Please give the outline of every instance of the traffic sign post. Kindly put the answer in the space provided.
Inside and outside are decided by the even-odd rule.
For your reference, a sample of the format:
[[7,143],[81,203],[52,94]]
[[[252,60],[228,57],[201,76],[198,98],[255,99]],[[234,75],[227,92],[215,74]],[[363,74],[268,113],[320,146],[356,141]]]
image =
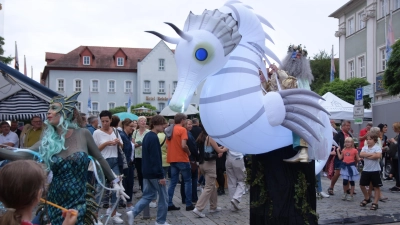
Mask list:
[[354,118],[354,124],[362,124],[363,122],[363,118]]
[[353,110],[353,118],[356,119],[363,118],[364,116],[363,96],[363,89],[362,87],[355,89],[355,102]]

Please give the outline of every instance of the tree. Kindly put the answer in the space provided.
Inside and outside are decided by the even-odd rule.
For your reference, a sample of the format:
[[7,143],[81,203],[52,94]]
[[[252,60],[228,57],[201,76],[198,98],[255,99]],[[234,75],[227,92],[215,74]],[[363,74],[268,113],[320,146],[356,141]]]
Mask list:
[[[320,89],[318,93],[321,96],[328,92],[330,92],[334,94],[343,100],[351,104],[354,104],[355,96],[355,89],[364,86],[369,85],[368,81],[366,79],[362,78],[354,78],[346,80],[341,80],[337,78],[332,82],[324,84]],[[371,98],[369,97],[364,97],[364,106],[365,108],[369,108],[371,107],[369,103],[371,102]]]
[[5,40],[4,38],[0,36],[0,61],[6,64],[10,64],[11,62],[14,58],[10,56],[9,57],[5,57],[3,56],[4,52],[3,45],[6,43],[4,42]]
[[108,110],[113,114],[114,114],[122,112],[127,112],[127,107],[125,106],[120,106],[116,107],[112,109]]
[[[325,50],[320,51],[320,52],[314,55],[312,60],[310,60],[310,65],[312,72],[314,76],[314,80],[311,85],[311,89],[315,92],[319,92],[319,89],[326,83],[330,82],[331,57]],[[338,66],[339,65],[338,60],[335,60],[335,71],[334,77],[337,78],[339,77],[338,72],[339,71]]]
[[383,76],[384,86],[390,95],[396,95],[400,93],[400,40],[398,40],[392,46],[392,52],[390,57],[387,63],[387,67]]

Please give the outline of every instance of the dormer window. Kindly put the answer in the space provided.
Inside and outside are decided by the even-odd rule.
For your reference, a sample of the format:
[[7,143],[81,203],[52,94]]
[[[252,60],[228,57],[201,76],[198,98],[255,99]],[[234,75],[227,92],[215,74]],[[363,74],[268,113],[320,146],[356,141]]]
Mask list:
[[124,66],[124,58],[120,57],[117,57],[117,66]]
[[90,65],[90,56],[83,56],[83,65]]

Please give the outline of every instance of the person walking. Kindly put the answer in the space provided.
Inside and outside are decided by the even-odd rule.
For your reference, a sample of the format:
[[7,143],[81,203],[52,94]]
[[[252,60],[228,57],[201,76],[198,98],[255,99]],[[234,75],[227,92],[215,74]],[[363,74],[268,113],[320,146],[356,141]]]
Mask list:
[[246,171],[243,158],[244,158],[243,154],[239,152],[231,151],[233,150],[228,150],[226,160],[226,169],[228,184],[228,188],[231,205],[231,210],[234,211],[239,210],[239,205],[242,196],[245,191],[245,183]]
[[161,146],[157,134],[164,131],[165,120],[161,115],[157,115],[151,118],[150,132],[147,133],[143,139],[142,146],[142,161],[143,183],[143,194],[140,200],[136,204],[132,210],[127,212],[128,220],[128,225],[133,225],[134,219],[144,208],[148,206],[151,201],[159,196],[158,201],[157,217],[155,224],[158,225],[169,225],[166,221],[168,201],[168,198],[166,186],[166,181],[162,165]]
[[[147,118],[141,115],[138,119],[138,129],[136,129],[132,136],[132,139],[134,143],[135,148],[134,153],[135,151],[135,167],[136,167],[140,190],[143,191],[143,186],[142,165],[142,141],[144,137],[149,131],[146,127],[146,124]],[[140,192],[138,195],[138,193],[135,195],[140,196]]]

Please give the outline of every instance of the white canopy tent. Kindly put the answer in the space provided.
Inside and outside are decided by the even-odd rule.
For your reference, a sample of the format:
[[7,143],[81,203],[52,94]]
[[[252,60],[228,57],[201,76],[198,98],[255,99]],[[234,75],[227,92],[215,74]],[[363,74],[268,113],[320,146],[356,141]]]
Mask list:
[[[166,106],[160,113],[160,115],[165,116],[174,116],[178,113],[174,111],[173,111],[168,107],[170,106]],[[187,115],[190,115],[199,113],[199,112],[194,106],[190,105],[189,105],[187,110],[184,112],[183,113]]]
[[[326,101],[320,100],[319,99],[319,104],[323,107],[331,114],[330,119],[343,120],[354,120],[353,115],[353,107],[355,106],[341,99],[335,95],[330,92],[327,92],[326,94],[322,96],[325,100]],[[364,109],[364,118],[372,118],[372,110],[368,109]]]

